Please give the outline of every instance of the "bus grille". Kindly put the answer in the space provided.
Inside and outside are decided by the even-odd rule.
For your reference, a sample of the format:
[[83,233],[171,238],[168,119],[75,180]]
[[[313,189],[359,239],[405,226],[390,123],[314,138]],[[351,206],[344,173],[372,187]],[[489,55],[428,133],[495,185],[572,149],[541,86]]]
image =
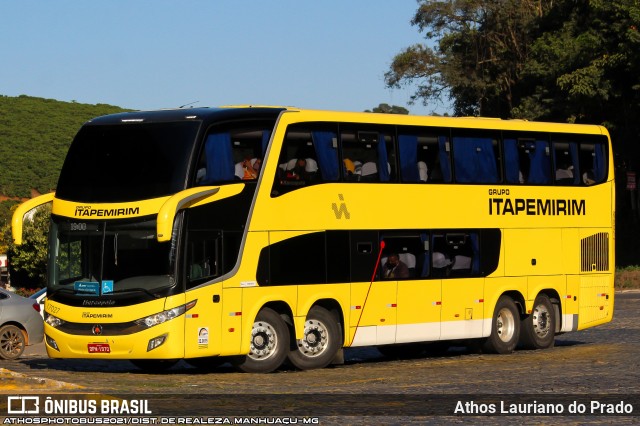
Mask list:
[[601,232],[585,238],[581,240],[581,272],[604,271],[609,271],[609,234],[605,232]]

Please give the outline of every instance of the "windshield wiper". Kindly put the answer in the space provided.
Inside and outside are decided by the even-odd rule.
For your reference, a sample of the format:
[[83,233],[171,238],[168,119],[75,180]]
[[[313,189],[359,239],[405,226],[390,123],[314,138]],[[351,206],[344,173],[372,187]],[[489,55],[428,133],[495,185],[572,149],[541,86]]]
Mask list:
[[[114,291],[107,294],[112,294],[123,293],[132,292],[136,291],[143,292],[152,297],[156,299],[160,298],[160,296],[156,296],[158,295],[152,293],[146,289],[142,288],[126,288],[128,289],[123,289]],[[103,296],[105,295],[104,293]]]

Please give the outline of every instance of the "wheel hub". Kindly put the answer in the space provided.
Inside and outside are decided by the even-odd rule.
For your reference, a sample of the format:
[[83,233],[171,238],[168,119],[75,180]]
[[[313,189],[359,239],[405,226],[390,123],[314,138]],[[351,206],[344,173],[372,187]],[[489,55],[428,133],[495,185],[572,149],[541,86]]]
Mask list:
[[305,335],[303,339],[298,340],[298,348],[304,355],[314,357],[312,356],[317,356],[324,352],[327,346],[329,339],[326,327],[323,323],[317,320],[311,319],[306,321],[304,332]]
[[542,337],[546,336],[549,332],[550,324],[549,317],[550,319],[550,314],[545,306],[539,305],[541,306],[537,306],[533,313],[532,324],[535,332],[538,336]]
[[263,360],[273,355],[277,346],[277,339],[274,327],[267,323],[261,322],[259,323],[255,323],[252,330],[252,336],[250,350],[248,356],[253,359]]
[[511,311],[507,309],[502,309],[498,314],[496,321],[496,330],[498,335],[502,341],[507,342],[511,340],[515,331],[515,319]]

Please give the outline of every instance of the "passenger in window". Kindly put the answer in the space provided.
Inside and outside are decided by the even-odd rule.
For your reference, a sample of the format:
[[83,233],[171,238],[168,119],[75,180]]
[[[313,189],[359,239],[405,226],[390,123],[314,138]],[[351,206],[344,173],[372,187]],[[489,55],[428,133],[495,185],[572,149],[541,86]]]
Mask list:
[[353,177],[356,171],[354,162],[350,159],[346,158],[342,161],[344,162],[345,172],[345,177],[349,180],[353,180]]
[[243,173],[242,180],[253,180],[257,179],[261,163],[261,160],[257,158],[245,158],[242,164],[242,171]]
[[300,180],[304,179],[305,170],[306,164],[306,160],[301,158],[296,161],[295,166],[291,169],[287,170],[286,177],[287,180]]
[[565,162],[561,164],[561,166],[556,171],[556,180],[573,179],[573,166],[569,165]]
[[401,261],[397,253],[390,253],[387,259],[382,268],[382,272],[383,278],[391,279],[392,278],[409,278],[409,270],[407,265]]
[[592,169],[582,174],[583,183],[586,185],[591,185],[595,184],[595,176]]
[[419,161],[417,164],[418,169],[419,179],[422,182],[427,182],[428,178],[428,169],[427,164],[423,161]]

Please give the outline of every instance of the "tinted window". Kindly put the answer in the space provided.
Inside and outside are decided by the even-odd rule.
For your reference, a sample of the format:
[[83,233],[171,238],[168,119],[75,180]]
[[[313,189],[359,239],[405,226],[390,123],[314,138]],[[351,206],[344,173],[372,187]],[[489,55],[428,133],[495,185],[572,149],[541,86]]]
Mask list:
[[395,130],[382,128],[358,128],[341,130],[341,140],[343,164],[344,164],[343,173],[347,181],[372,182],[386,182],[395,180],[396,172],[396,159],[392,136]]
[[287,131],[279,157],[277,173],[274,180],[274,186],[272,192],[274,196],[280,195],[301,187],[319,183],[337,181],[340,175],[340,171],[338,165],[337,134],[331,126],[313,123],[308,123],[302,126],[291,126]]
[[62,169],[58,184],[56,196],[62,199],[87,202],[123,202],[161,197],[178,192],[185,187],[188,164],[199,123],[195,122],[176,122],[172,123],[128,124],[103,126],[93,125],[84,126],[77,135],[70,148]]

